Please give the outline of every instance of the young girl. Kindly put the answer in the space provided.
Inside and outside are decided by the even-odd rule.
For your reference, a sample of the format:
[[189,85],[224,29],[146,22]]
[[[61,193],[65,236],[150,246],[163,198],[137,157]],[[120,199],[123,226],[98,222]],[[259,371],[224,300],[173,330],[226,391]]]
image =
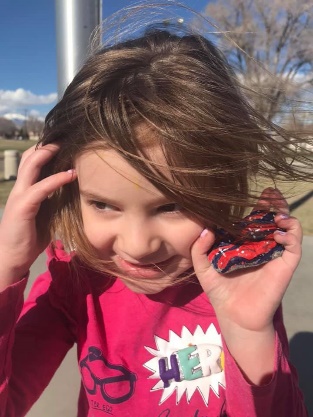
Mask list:
[[[16,183],[8,200],[0,228],[0,305],[1,309],[0,340],[1,375],[0,417],[23,417],[45,388],[71,346],[76,343],[82,386],[79,401],[78,417],[115,416],[254,417],[307,417],[294,368],[288,363],[288,344],[282,318],[281,301],[301,256],[301,227],[296,219],[289,216],[287,203],[277,189],[266,188],[257,202],[248,181],[256,174],[272,179],[276,174],[287,179],[309,179],[312,173],[305,173],[305,158],[289,149],[290,137],[257,114],[242,95],[232,71],[218,50],[203,36],[178,33],[167,25],[167,29],[152,29],[134,39],[111,45],[91,56],[67,89],[62,99],[48,115],[40,146],[24,152]],[[283,254],[259,266],[238,269],[228,274],[218,273],[207,258],[221,229],[235,240],[242,234],[238,222],[253,203],[256,210],[276,211],[272,243],[284,246]],[[37,279],[23,307],[23,294],[30,266],[50,242],[48,271]],[[290,164],[291,155],[301,159],[302,165]],[[244,243],[247,249],[253,238],[247,237]]]

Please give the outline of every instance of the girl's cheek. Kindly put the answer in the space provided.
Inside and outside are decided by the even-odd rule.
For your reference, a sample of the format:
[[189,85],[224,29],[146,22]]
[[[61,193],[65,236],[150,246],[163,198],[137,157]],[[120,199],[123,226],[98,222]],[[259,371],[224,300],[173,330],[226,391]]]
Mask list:
[[[205,226],[201,226],[197,224],[190,230],[186,231],[185,235],[181,230],[179,234],[178,232],[177,241],[177,247],[180,247],[181,252],[187,257],[191,256],[190,251],[191,253],[191,248],[194,243],[199,237]],[[214,236],[213,232],[212,235]]]

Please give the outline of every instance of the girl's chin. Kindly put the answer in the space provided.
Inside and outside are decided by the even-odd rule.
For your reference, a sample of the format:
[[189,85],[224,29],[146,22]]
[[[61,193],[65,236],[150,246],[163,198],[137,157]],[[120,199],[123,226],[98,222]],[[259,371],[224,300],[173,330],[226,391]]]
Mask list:
[[175,263],[178,264],[179,260],[176,256],[171,257],[165,261],[155,264],[149,264],[143,265],[130,263],[119,256],[115,258],[115,262],[117,266],[121,273],[134,279],[145,280],[154,280],[161,279],[169,273],[172,273],[173,266],[175,270]]
[[145,294],[150,295],[159,293],[166,289],[170,287],[174,287],[180,284],[184,278],[189,277],[192,273],[191,268],[187,268],[183,271],[179,271],[181,272],[171,276],[165,275],[161,278],[153,280],[144,279],[140,278],[130,277],[130,279],[119,277],[123,284],[132,291],[139,294]]
[[167,288],[174,285],[172,284],[174,283],[170,283],[142,282],[138,282],[138,283],[125,279],[119,278],[127,288],[131,290],[132,292],[140,294],[145,294],[150,295],[159,293]]
[[173,256],[164,261],[159,263],[142,265],[129,262],[118,256],[113,260],[119,272],[123,275],[139,282],[139,286],[146,286],[147,281],[150,288],[150,280],[152,285],[157,285],[157,280],[164,286],[164,281],[168,281],[169,285],[174,280],[181,275],[187,270],[191,268],[191,263],[188,259],[183,259],[177,256]]
[[142,265],[133,264],[118,256],[113,259],[117,270],[116,275],[124,284],[127,288],[136,293],[147,294],[156,294],[169,287],[174,286],[180,281],[183,276],[187,275],[191,272],[192,264],[191,260],[182,258],[177,256],[174,256],[158,264]]

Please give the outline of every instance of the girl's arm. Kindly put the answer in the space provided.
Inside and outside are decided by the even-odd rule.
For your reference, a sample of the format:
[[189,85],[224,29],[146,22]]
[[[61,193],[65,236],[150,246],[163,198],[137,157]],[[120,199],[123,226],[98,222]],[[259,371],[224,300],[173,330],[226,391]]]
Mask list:
[[[220,325],[225,344],[236,365],[240,370],[245,381],[252,386],[264,386],[274,380],[275,363],[281,343],[274,324],[274,316],[281,303],[284,294],[301,257],[301,247],[302,233],[300,223],[295,219],[286,215],[282,206],[281,213],[274,218],[278,227],[286,230],[286,233],[275,232],[274,237],[277,242],[285,246],[283,255],[260,267],[241,270],[227,275],[222,275],[216,272],[210,265],[207,259],[207,252],[214,239],[213,232],[203,233],[193,246],[192,253],[195,270],[202,286],[214,308]],[[277,190],[265,190],[274,199],[282,198]],[[290,373],[290,384],[295,387],[297,382]],[[283,396],[279,400],[288,402],[287,398]],[[233,371],[226,367],[225,373]],[[297,414],[285,414],[289,417]]]
[[[232,355],[224,343],[225,363],[226,391],[227,404],[226,408],[230,416],[250,415],[248,417],[309,417],[304,404],[303,394],[299,391],[297,371],[289,361],[289,353],[288,340],[282,318],[282,310],[280,306],[274,317],[275,337],[275,348],[274,361],[272,365],[271,377],[264,385],[256,385],[249,383],[238,366]],[[257,356],[254,361],[257,362]]]
[[38,231],[36,225],[36,218],[41,204],[48,196],[59,188],[75,179],[77,175],[73,171],[57,173],[38,182],[41,170],[45,164],[57,154],[59,147],[55,144],[50,144],[43,147],[35,148],[35,146],[23,153],[22,159],[19,167],[17,180],[8,199],[2,218],[0,226],[0,291],[5,289],[9,285],[15,283],[25,275],[34,261],[47,246],[49,241],[42,239],[43,231]]
[[48,271],[36,280],[25,304],[21,315],[18,320],[23,304],[23,293],[26,283],[26,278],[6,288],[0,295],[0,313],[2,318],[7,318],[0,321],[0,417],[21,417],[25,415],[46,387],[68,351],[73,344],[75,339],[73,319],[65,311],[64,306],[56,305],[54,295],[55,289],[49,273]]
[[33,147],[24,153],[20,165],[17,179],[6,205],[0,226],[0,384],[0,417],[22,416],[24,411],[33,403],[42,391],[56,369],[71,344],[66,326],[60,318],[60,313],[51,308],[47,300],[46,289],[45,285],[36,289],[32,307],[16,326],[17,321],[23,304],[23,293],[27,276],[30,266],[50,242],[42,237],[48,235],[45,231],[37,229],[36,218],[42,202],[52,193],[65,184],[75,179],[75,172],[61,172],[39,181],[38,180],[42,167],[57,154],[59,147],[53,143],[37,149]]

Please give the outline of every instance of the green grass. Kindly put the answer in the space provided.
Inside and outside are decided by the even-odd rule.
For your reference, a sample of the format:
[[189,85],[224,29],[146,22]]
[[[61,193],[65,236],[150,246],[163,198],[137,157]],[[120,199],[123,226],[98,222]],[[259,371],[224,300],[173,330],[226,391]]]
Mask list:
[[[15,140],[11,140],[0,138],[0,159],[3,159],[5,149],[6,150],[18,150],[21,154],[26,150],[37,143],[30,140],[21,140],[23,141]],[[0,171],[0,207],[3,207],[5,204],[9,194],[14,185],[14,181],[3,181],[3,173],[4,172]]]
[[304,234],[313,236],[313,198],[312,198],[292,212],[292,215],[298,218],[300,221],[302,225]]
[[36,142],[35,141],[27,140],[20,140],[22,141],[16,140],[11,140],[0,138],[0,157],[2,157],[5,150],[16,150],[22,153],[30,147],[36,144]]

